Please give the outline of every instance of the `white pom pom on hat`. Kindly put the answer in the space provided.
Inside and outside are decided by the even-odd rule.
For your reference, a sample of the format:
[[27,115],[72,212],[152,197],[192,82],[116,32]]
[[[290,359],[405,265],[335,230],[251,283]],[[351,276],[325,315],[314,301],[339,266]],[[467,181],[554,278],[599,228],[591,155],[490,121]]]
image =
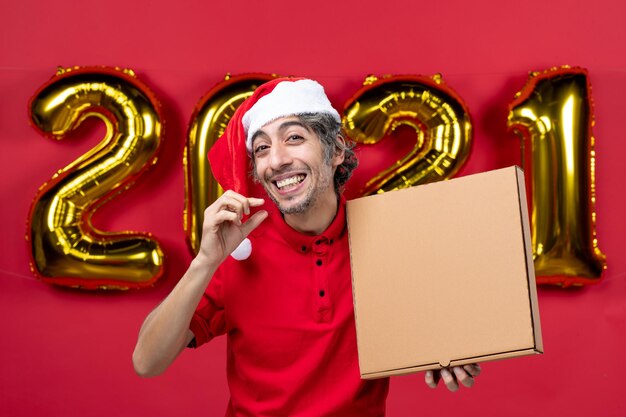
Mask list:
[[247,259],[251,254],[252,248],[251,241],[247,238],[245,238],[235,250],[230,254],[235,260],[240,261]]

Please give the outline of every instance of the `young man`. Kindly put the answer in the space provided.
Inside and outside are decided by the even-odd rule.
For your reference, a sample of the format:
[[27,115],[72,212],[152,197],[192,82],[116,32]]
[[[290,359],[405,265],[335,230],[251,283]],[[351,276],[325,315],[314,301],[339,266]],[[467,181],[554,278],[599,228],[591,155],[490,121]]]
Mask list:
[[[319,84],[310,79],[275,79],[261,86],[239,107],[224,134],[211,150],[209,157],[214,175],[226,192],[205,210],[201,249],[185,274],[170,294],[147,318],[142,326],[133,359],[137,374],[144,376],[158,375],[168,367],[186,346],[198,346],[221,334],[228,335],[227,373],[231,396],[226,416],[248,415],[263,416],[383,416],[389,379],[361,380],[359,374],[351,288],[350,263],[342,188],[356,166],[356,158],[340,134],[341,120]],[[477,365],[441,371],[441,376],[450,390],[458,390],[458,382],[470,387],[479,371]],[[435,388],[440,373],[427,372],[426,383]]]

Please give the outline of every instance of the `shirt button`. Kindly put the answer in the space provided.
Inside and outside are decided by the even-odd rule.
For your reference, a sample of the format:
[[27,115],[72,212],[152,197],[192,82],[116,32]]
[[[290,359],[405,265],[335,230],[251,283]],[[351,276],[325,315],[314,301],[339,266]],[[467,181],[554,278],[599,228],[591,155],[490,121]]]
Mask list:
[[319,292],[319,296],[322,297],[326,296],[325,295],[325,291],[324,290],[320,290]]
[[306,250],[306,246],[302,246],[301,249],[304,253]]
[[319,266],[321,266],[323,262],[321,261],[323,260],[319,259],[316,261],[316,265]]

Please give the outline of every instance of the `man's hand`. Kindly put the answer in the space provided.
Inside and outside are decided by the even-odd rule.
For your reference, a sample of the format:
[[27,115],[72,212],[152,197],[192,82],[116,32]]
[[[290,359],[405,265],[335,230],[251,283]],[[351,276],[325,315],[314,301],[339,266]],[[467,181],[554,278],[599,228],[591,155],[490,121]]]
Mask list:
[[230,253],[235,250],[248,234],[257,227],[267,216],[267,211],[261,210],[250,217],[246,222],[242,223],[243,215],[250,215],[250,208],[264,205],[263,199],[245,197],[231,190],[227,190],[212,204],[204,211],[203,234],[199,254],[211,265],[217,266],[223,262]]
[[470,365],[459,366],[432,371],[433,370],[426,371],[425,376],[425,383],[431,388],[436,388],[440,379],[443,379],[444,382],[449,391],[454,392],[459,389],[459,383],[466,387],[472,387],[474,383],[474,378],[480,374],[481,370],[479,364],[468,364]]

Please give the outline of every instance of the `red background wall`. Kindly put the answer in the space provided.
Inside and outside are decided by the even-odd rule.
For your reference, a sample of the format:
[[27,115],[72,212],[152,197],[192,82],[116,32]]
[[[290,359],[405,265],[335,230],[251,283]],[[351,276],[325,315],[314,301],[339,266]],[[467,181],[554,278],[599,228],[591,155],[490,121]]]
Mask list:
[[[393,378],[388,405],[389,416],[426,415],[507,416],[617,416],[626,413],[623,391],[626,339],[626,261],[623,256],[626,200],[623,192],[624,94],[626,90],[625,7],[621,1],[488,1],[378,2],[224,2],[182,1],[166,5],[151,1],[51,2],[26,0],[0,3],[0,187],[2,194],[0,209],[0,416],[119,416],[223,415],[228,396],[225,380],[225,341],[221,339],[198,351],[187,351],[164,376],[142,381],[132,371],[131,354],[142,319],[171,289],[191,258],[185,243],[182,220],[184,198],[182,156],[187,124],[197,100],[227,73],[266,72],[313,77],[325,85],[333,102],[340,108],[368,74],[443,74],[444,80],[464,98],[474,119],[475,135],[471,156],[459,176],[520,163],[518,140],[506,130],[506,106],[525,82],[528,72],[568,63],[589,69],[595,103],[597,150],[597,229],[600,246],[608,258],[608,269],[601,284],[580,289],[539,288],[545,355],[488,363],[475,388],[454,394],[426,389],[420,374]],[[56,66],[102,65],[129,67],[159,95],[168,125],[159,164],[130,192],[104,206],[96,216],[93,223],[104,230],[150,230],[162,243],[167,253],[167,273],[154,288],[124,292],[82,292],[49,286],[37,281],[29,271],[24,233],[29,206],[39,186],[55,172],[95,145],[104,133],[104,126],[89,122],[73,139],[56,143],[39,136],[28,124],[26,107],[30,95],[54,73]]]

